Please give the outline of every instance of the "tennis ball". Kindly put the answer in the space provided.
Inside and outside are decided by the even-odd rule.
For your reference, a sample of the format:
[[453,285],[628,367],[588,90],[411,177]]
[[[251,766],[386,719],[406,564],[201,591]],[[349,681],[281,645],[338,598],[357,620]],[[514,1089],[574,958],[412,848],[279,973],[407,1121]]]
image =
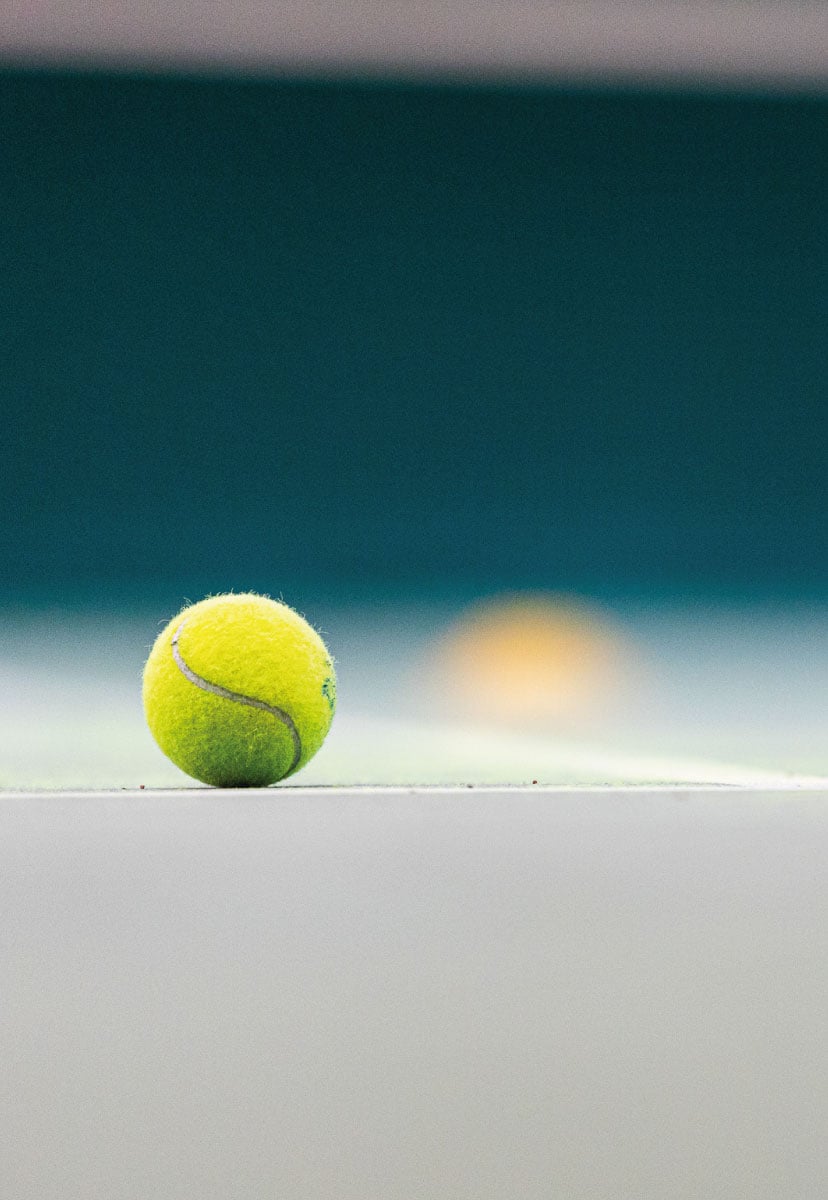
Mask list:
[[336,702],[336,681],[332,660],[321,638],[300,615],[284,604],[256,594],[230,594],[211,597],[184,609],[160,633],[146,663],[143,679],[143,701],[149,728],[163,752],[184,772],[205,783],[221,787],[261,787],[276,782],[303,767],[321,746],[331,724]]

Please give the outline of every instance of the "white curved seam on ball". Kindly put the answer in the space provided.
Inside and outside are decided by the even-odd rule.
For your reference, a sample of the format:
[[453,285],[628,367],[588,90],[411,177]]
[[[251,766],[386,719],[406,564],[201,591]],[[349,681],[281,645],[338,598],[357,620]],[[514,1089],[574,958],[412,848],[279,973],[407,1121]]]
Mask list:
[[174,633],[171,644],[174,661],[181,672],[191,683],[205,691],[230,701],[268,712],[287,728],[292,740],[294,752],[293,759],[285,775],[289,775],[296,767],[301,757],[301,740],[294,721],[288,713],[281,709],[256,698],[237,693],[204,679],[191,669],[182,656],[178,643],[179,636],[186,622],[182,621]]

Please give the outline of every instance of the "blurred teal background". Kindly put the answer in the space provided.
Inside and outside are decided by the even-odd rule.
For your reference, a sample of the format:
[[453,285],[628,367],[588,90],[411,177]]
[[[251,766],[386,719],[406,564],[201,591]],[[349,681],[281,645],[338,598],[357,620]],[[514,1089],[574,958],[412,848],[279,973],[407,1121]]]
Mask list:
[[0,593],[6,602],[111,595],[142,599],[246,586],[340,603],[376,595],[472,595],[498,588],[561,587],[591,594],[822,595],[828,580],[826,346],[828,99],[621,90],[142,77],[8,69],[0,75],[1,391],[6,433],[0,451]]
[[[828,97],[576,86],[254,79],[5,68],[0,75],[0,221],[4,286],[0,298],[0,384],[6,432],[0,444],[1,786],[133,786],[185,782],[151,742],[140,709],[140,667],[159,628],[185,601],[223,590],[259,590],[296,604],[325,635],[339,666],[341,707],[331,738],[303,783],[760,781],[756,771],[828,774],[828,525],[826,521]],[[473,693],[482,686],[453,669],[467,695],[453,708],[439,663],[441,638],[470,600],[524,590],[574,595],[620,648],[618,687],[595,686],[590,707],[564,721],[525,706],[511,727]]]

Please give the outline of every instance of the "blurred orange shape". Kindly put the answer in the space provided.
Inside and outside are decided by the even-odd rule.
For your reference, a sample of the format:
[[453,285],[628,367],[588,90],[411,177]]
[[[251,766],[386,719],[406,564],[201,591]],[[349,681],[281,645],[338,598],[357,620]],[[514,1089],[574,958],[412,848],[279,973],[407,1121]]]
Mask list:
[[572,598],[530,593],[494,597],[473,606],[437,641],[432,661],[432,680],[441,701],[453,714],[502,722],[528,724],[581,715],[602,706],[614,690],[620,673],[622,640],[608,621],[582,602]]

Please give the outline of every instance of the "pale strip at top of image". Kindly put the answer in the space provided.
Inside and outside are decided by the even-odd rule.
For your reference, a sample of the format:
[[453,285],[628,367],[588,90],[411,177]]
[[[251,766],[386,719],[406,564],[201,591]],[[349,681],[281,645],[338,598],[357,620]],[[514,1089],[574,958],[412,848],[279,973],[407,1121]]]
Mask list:
[[142,6],[123,0],[9,0],[0,11],[0,60],[9,64],[271,75],[366,76],[454,81],[609,82],[818,91],[828,86],[828,4],[812,0],[591,0],[557,3],[497,2],[493,0],[423,0],[416,4],[370,0],[273,0],[158,0]]

